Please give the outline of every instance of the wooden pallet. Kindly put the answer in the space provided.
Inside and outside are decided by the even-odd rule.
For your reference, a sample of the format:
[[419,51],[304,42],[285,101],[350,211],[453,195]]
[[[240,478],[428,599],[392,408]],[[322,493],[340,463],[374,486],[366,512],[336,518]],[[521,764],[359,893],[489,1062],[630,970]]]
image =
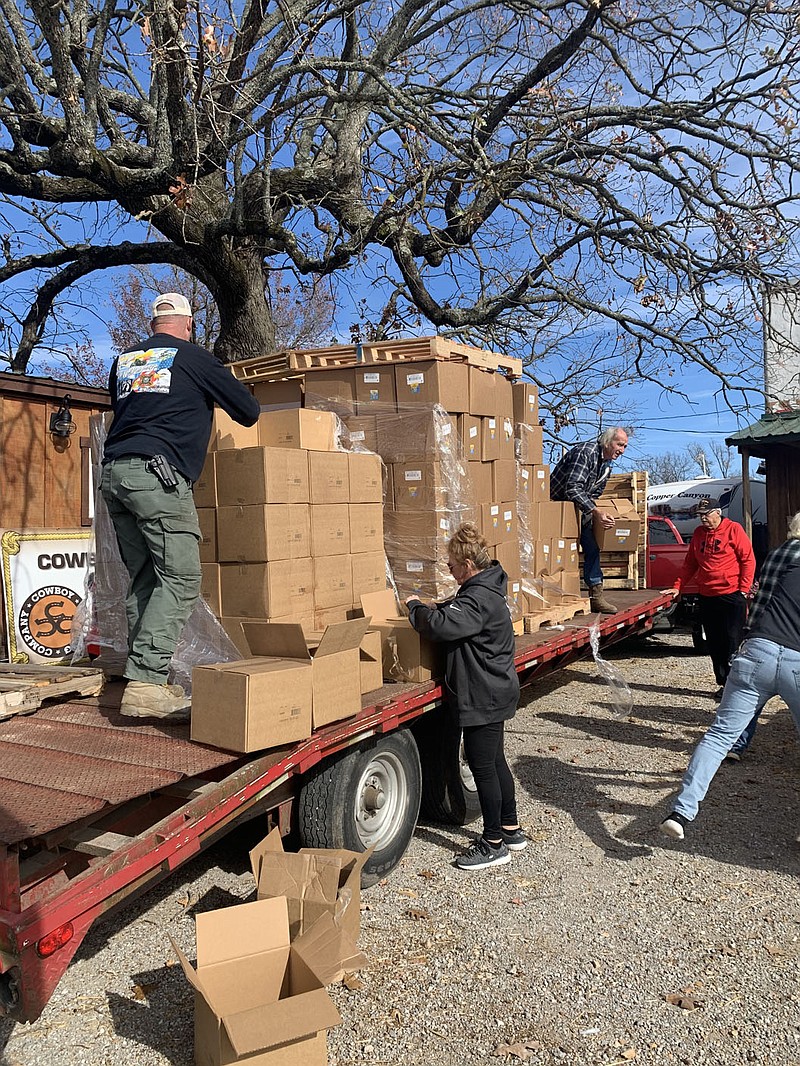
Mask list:
[[458,343],[439,336],[431,336],[420,338],[392,340],[362,344],[362,362],[375,364],[384,363],[425,361],[434,359],[458,361],[490,370],[503,370],[511,376],[520,376],[522,372],[522,360]]
[[260,380],[275,374],[285,374],[289,367],[288,352],[282,352],[230,364],[230,368],[234,376],[239,380],[245,382]]
[[535,612],[529,613],[524,616],[524,630],[526,634],[536,633],[540,628],[562,624],[579,615],[587,615],[591,613],[590,604],[588,599],[581,598],[564,604],[544,607]]
[[358,348],[354,345],[337,345],[326,348],[299,350],[293,350],[288,353],[289,365],[292,369],[308,369],[355,366],[358,362]]
[[69,695],[92,696],[97,695],[102,691],[104,679],[102,671],[92,668],[64,666],[0,664],[0,719],[5,719],[15,715],[32,713],[46,700],[60,698]]
[[646,500],[648,481],[648,473],[641,471],[635,471],[624,474],[612,474],[607,481],[601,500],[611,498],[630,500],[636,510],[640,521],[640,528],[637,550],[631,553],[615,552],[601,552],[600,562],[606,587],[620,589],[642,589],[647,587],[646,571],[647,567],[647,505]]

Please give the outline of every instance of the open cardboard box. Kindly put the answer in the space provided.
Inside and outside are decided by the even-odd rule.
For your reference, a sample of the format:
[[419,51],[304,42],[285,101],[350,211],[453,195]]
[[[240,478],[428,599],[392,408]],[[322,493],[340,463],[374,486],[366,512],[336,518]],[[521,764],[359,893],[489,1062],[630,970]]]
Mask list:
[[226,1066],[233,1063],[245,1063],[249,1066],[324,1066],[327,1062],[326,1030],[342,1022],[338,1011],[326,991],[319,970],[330,969],[331,934],[336,934],[330,915],[323,915],[307,937],[290,941],[287,899],[276,897],[196,914],[197,964],[194,968],[171,937],[171,942],[185,974],[195,990],[195,1061],[198,1066]]
[[312,725],[316,728],[359,713],[361,709],[360,660],[359,645],[371,621],[367,618],[360,618],[329,625],[319,637],[308,641],[301,624],[277,624],[258,621],[242,623],[245,637],[253,655],[303,663],[311,666],[312,693]]
[[441,676],[443,672],[443,649],[421,637],[413,628],[407,616],[401,614],[392,589],[361,595],[360,600],[365,616],[371,616],[371,628],[379,630],[381,634],[384,677],[407,681],[426,681]]
[[304,935],[324,915],[329,915],[342,935],[336,951],[329,951],[324,972],[329,984],[339,971],[352,971],[364,962],[356,947],[360,932],[360,899],[362,870],[373,849],[357,852],[344,849],[319,849],[303,848],[298,853],[284,852],[280,830],[276,828],[250,852],[250,860],[259,899],[282,895],[287,897],[291,939]]

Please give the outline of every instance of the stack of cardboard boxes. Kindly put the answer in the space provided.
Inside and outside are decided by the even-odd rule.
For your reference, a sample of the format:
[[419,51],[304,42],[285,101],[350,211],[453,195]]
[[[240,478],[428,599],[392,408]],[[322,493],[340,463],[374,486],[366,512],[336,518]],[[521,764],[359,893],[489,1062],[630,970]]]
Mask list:
[[332,623],[344,621],[362,594],[385,589],[385,569],[381,462],[375,455],[337,450],[336,421],[332,414],[319,411],[291,409],[263,413],[258,422],[255,439],[249,430],[234,439],[253,441],[250,447],[227,447],[218,434],[194,493],[204,539],[201,548],[203,594],[238,647],[244,651],[240,621],[260,619],[278,622],[299,622],[310,630],[319,630]]

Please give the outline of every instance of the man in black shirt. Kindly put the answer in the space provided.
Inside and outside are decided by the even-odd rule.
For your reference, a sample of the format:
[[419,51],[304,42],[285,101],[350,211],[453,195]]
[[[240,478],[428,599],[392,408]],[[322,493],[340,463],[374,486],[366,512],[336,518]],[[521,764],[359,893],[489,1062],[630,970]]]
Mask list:
[[209,440],[215,402],[241,425],[252,426],[259,416],[259,403],[222,363],[205,350],[191,343],[192,317],[189,301],[178,293],[160,295],[152,304],[152,337],[120,355],[113,363],[108,381],[114,417],[105,445],[100,488],[114,526],[121,556],[131,578],[126,601],[129,653],[125,668],[127,683],[120,709],[123,716],[186,719],[190,702],[181,687],[167,684],[170,662],[181,632],[198,599],[200,587],[199,528],[191,487],[201,472]]

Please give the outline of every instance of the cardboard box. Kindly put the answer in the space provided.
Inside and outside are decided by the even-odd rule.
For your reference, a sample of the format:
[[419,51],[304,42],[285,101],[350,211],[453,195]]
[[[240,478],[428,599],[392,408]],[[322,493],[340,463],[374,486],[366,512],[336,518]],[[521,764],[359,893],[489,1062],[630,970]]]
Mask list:
[[303,405],[303,386],[300,378],[272,382],[268,381],[257,381],[253,383],[252,388],[253,393],[260,405],[262,412],[290,409],[300,409]]
[[543,427],[539,426],[532,427],[518,422],[515,426],[515,437],[514,446],[516,459],[522,464],[539,466],[543,464]]
[[253,506],[225,506],[217,509],[217,545],[218,557],[221,562],[261,562],[288,559],[305,558],[310,556],[310,516],[308,504],[261,504]]
[[458,415],[458,429],[464,458],[468,461],[481,461],[481,417],[470,414]]
[[312,557],[349,554],[351,549],[350,535],[349,504],[317,504],[310,507],[311,523],[311,553]]
[[520,597],[521,567],[519,544],[516,540],[498,544],[495,550],[495,556],[508,576],[509,582],[509,596],[511,595],[512,585],[516,585],[516,596]]
[[407,616],[401,615],[392,590],[387,590],[360,597],[362,608],[366,616],[371,616],[371,628],[378,630],[381,634],[384,677],[410,681],[425,681],[442,676],[443,666],[443,651],[441,647],[425,640],[414,630]]
[[315,611],[335,607],[350,607],[353,602],[353,592],[351,564],[349,554],[339,556],[322,556],[312,559],[313,573],[313,598]]
[[398,511],[407,510],[423,510],[427,511],[446,510],[448,505],[448,498],[443,467],[438,461],[417,461],[413,462],[393,464],[394,509]]
[[320,633],[330,626],[348,621],[351,617],[353,608],[348,605],[315,609],[310,627],[303,625],[304,632],[308,638],[316,633]]
[[575,505],[567,501],[561,501],[561,522],[560,531],[563,536],[577,538],[580,534],[580,525],[577,512]]
[[492,472],[493,466],[492,462],[485,463],[479,461],[467,463],[467,470],[468,478],[471,485],[476,505],[480,505],[491,501],[494,497]]
[[539,420],[538,389],[532,382],[521,381],[512,383],[513,417],[513,421],[531,426],[538,426]]
[[493,416],[481,418],[481,458],[484,462],[496,460],[501,457],[500,432],[498,420]]
[[375,552],[383,549],[384,543],[383,508],[382,503],[349,504],[350,539],[351,549],[356,549],[360,552]]
[[208,447],[208,451],[216,451],[245,448],[259,445],[259,440],[258,424],[248,427],[243,426],[236,422],[224,411],[218,407],[214,407],[212,419],[212,428]]
[[201,562],[201,578],[200,595],[206,602],[214,614],[218,617],[221,613],[220,578],[220,569],[219,564],[210,562]]
[[416,596],[421,599],[439,601],[447,599],[455,595],[457,588],[448,571],[442,563],[430,559],[412,558],[390,558],[397,590],[398,598],[402,601],[411,596]]
[[381,636],[380,631],[369,629],[362,639],[359,651],[360,655],[360,678],[362,695],[377,690],[383,686],[383,669],[381,643]]
[[299,410],[281,410],[263,413],[258,420],[258,444],[268,447],[322,451],[335,451],[337,443],[337,416],[333,412],[308,409]]
[[597,501],[602,510],[613,515],[615,519],[615,526],[607,529],[601,526],[596,516],[593,521],[594,536],[601,551],[611,551],[632,552],[637,549],[641,523],[637,511],[631,502],[622,499],[607,498]]
[[551,572],[550,539],[534,541],[534,556],[533,560],[534,570],[534,575],[537,576],[544,573],[547,574]]
[[305,407],[310,408],[321,408],[326,411],[333,411],[341,415],[355,414],[355,370],[344,367],[332,367],[319,369],[308,369],[305,373]]
[[269,656],[278,661],[289,661],[311,665],[312,697],[312,723],[314,729],[358,713],[361,709],[359,645],[369,626],[369,618],[358,618],[328,626],[320,636],[307,640],[301,625],[252,622],[243,624],[246,639],[254,655]]
[[492,487],[491,499],[496,500],[516,500],[517,494],[517,465],[513,459],[498,459],[491,464]]
[[481,505],[480,512],[480,530],[490,546],[494,546],[502,542],[503,538],[501,534],[502,524],[501,506],[500,503],[490,503]]
[[226,634],[238,651],[242,659],[247,659],[251,657],[251,653],[242,628],[242,622],[246,620],[239,616],[226,616],[220,613],[219,620]]
[[452,415],[469,411],[469,378],[467,365],[454,362],[433,360],[396,364],[395,369],[395,380],[398,411],[402,413],[404,405],[439,404]]
[[196,666],[192,673],[191,740],[231,751],[246,753],[302,741],[310,736],[312,725],[312,674],[310,660],[248,658],[240,661]]
[[211,508],[197,508],[197,517],[202,539],[199,546],[199,555],[201,563],[217,561],[216,509]]
[[467,410],[474,416],[487,417],[497,417],[497,393],[496,384],[497,376],[494,372],[470,366],[469,371],[469,405]]
[[195,990],[194,1040],[196,1066],[226,1066],[240,1062],[252,1066],[326,1066],[328,1061],[326,1031],[342,1021],[324,986],[325,978],[317,971],[330,969],[329,958],[337,952],[326,947],[336,932],[328,915],[303,938],[290,942],[287,898],[280,896],[196,914],[197,968],[191,965],[174,940],[170,939],[185,975]]
[[501,502],[501,543],[510,542],[518,542],[519,538],[519,532],[517,508],[516,500]]
[[255,563],[221,563],[221,593],[223,613],[228,616],[238,616],[254,619],[261,619],[273,616],[298,615],[310,615],[313,611],[313,579],[312,560],[307,558]]
[[542,501],[530,507],[529,530],[532,540],[549,540],[555,537],[561,536],[562,516],[561,501]]
[[346,431],[344,435],[345,441],[349,441],[349,447],[356,449],[365,449],[369,452],[378,452],[377,420],[374,415],[358,416],[343,416],[343,421]]
[[500,434],[499,459],[514,461],[516,457],[515,448],[514,424],[509,417],[497,417]]
[[496,403],[495,412],[496,417],[500,420],[508,420],[513,426],[514,418],[514,412],[512,382],[503,372],[498,371],[495,375],[495,399]]
[[440,444],[440,425],[441,417],[435,414],[432,407],[420,405],[413,405],[405,408],[402,414],[376,414],[377,434],[377,451],[386,463],[404,462],[436,457]]
[[560,573],[566,568],[568,560],[567,542],[562,538],[552,538],[550,543],[551,551],[551,572],[556,573]]
[[[280,831],[276,828],[249,853],[252,872],[256,881],[258,900],[284,896],[287,902],[289,929],[292,941],[305,935],[322,918],[326,918],[342,931],[351,946],[350,954],[356,953],[360,959],[349,969],[356,969],[366,961],[355,948],[360,934],[361,872],[373,849],[357,852],[345,849],[321,849],[303,848],[296,852],[284,852]],[[350,961],[339,958],[338,962]]]
[[348,454],[350,495],[349,500],[350,504],[363,503],[383,504],[383,465],[379,456],[374,454],[352,452]]
[[349,454],[343,451],[332,452],[308,451],[309,477],[309,496],[311,504],[345,504],[349,502],[350,493],[349,474]]
[[548,465],[539,464],[530,466],[532,484],[531,493],[532,493],[531,499],[540,500],[550,500],[550,469]]
[[216,507],[218,502],[216,487],[215,452],[208,452],[201,472],[193,487],[193,495],[196,508]]
[[371,407],[377,404],[385,411],[396,409],[395,365],[370,365],[366,367],[359,367],[355,372],[355,394],[359,414],[368,413]]
[[215,460],[218,506],[268,504],[309,503],[308,463],[306,453],[302,451],[268,447],[256,447],[217,453]]
[[360,595],[380,591],[386,588],[386,558],[383,549],[377,551],[351,554],[350,559],[352,578],[353,599],[351,603],[360,603]]
[[413,558],[432,561],[439,559],[445,560],[448,542],[454,534],[458,525],[458,516],[452,512],[420,511],[403,510],[394,512],[384,512],[384,535],[387,554],[396,559]]

